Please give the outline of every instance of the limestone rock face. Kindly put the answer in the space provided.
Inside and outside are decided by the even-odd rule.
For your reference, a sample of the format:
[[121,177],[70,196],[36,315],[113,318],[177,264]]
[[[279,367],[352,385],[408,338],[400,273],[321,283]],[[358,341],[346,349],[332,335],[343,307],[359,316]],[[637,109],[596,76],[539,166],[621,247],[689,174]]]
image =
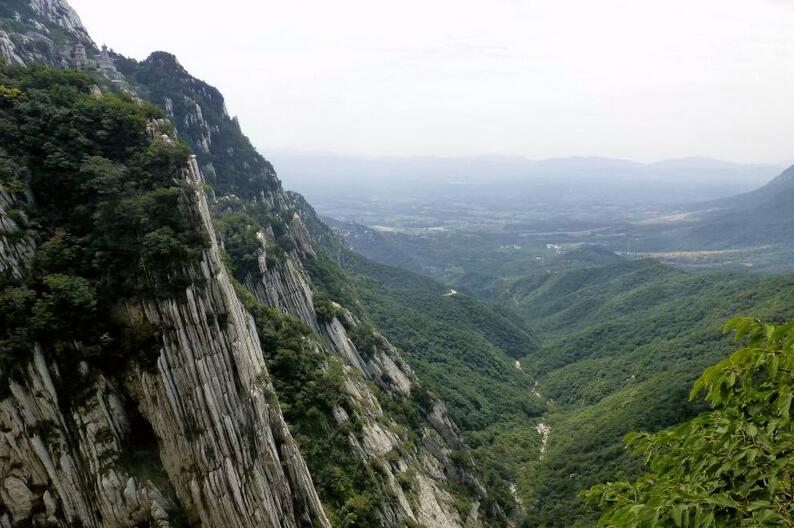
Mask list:
[[[64,384],[56,366],[47,362],[47,352],[37,346],[23,376],[11,378],[10,395],[0,402],[0,526],[11,526],[168,527],[185,520],[208,527],[264,527],[269,528],[330,527],[303,461],[278,408],[267,402],[266,395],[272,392],[258,338],[251,319],[238,300],[221,261],[212,231],[198,168],[193,158],[183,173],[194,197],[183,213],[201,225],[210,242],[198,266],[183,271],[192,281],[183,296],[124,306],[123,313],[132,324],[145,320],[164,329],[161,350],[154,369],[133,364],[121,378],[112,380],[86,363],[80,365],[81,386],[89,388],[77,407],[55,389]],[[21,253],[8,250],[4,272],[15,269],[25,273]],[[13,248],[4,229],[0,247]]]
[[69,4],[63,0],[30,0],[30,6],[39,16],[63,29],[77,37],[80,42],[95,47],[91,38],[82,23],[79,16]]
[[[278,410],[267,402],[266,395],[272,392],[253,320],[238,300],[221,261],[211,228],[209,212],[203,192],[197,190],[195,208],[212,240],[196,273],[198,280],[186,291],[186,299],[151,302],[139,307],[128,307],[131,320],[145,318],[148,322],[169,330],[164,334],[164,344],[154,373],[140,371],[127,382],[130,389],[161,442],[163,463],[183,506],[200,517],[205,526],[307,526],[327,524],[309,474]],[[200,184],[201,178],[194,157],[186,174],[190,181]]]
[[[443,403],[435,399],[427,418],[427,426],[420,431],[421,445],[410,451],[401,448],[405,440],[395,431],[400,431],[400,425],[384,412],[368,383],[373,383],[381,390],[403,397],[410,397],[417,384],[415,375],[396,349],[381,335],[375,331],[376,352],[365,357],[357,349],[348,331],[360,324],[356,317],[342,306],[335,305],[339,315],[329,320],[320,320],[314,308],[312,282],[302,263],[317,257],[313,241],[300,216],[296,212],[290,223],[290,232],[295,249],[284,262],[268,266],[265,241],[272,234],[260,233],[260,275],[248,275],[245,286],[262,304],[274,307],[301,320],[315,332],[320,353],[341,360],[346,378],[347,395],[363,426],[361,438],[349,437],[351,446],[367,464],[373,464],[379,468],[388,497],[381,506],[382,527],[402,527],[406,518],[430,528],[481,527],[475,508],[464,516],[455,508],[455,501],[449,490],[450,479],[473,484],[485,497],[485,491],[475,477],[456,467],[450,458],[451,451],[466,448],[457,428],[447,415]],[[341,423],[349,419],[346,411],[338,407],[334,412],[336,420]],[[289,203],[289,197],[285,195],[272,201]],[[406,482],[411,491],[406,493]]]
[[84,67],[98,50],[77,14],[65,0],[25,0],[15,3],[13,15],[8,18],[0,18],[0,56],[9,64],[29,65],[35,63],[42,63],[64,67]]
[[3,432],[0,438],[0,504],[0,526],[65,526],[80,522],[84,526],[132,527],[144,524],[163,528],[171,526],[169,520],[175,508],[172,492],[166,481],[156,484],[151,480],[126,468],[122,462],[125,440],[130,433],[130,421],[118,388],[100,374],[90,381],[90,396],[76,409],[66,413],[59,399],[53,379],[59,372],[45,360],[43,351],[37,348],[25,372],[24,385],[12,380],[10,387],[12,395],[0,402],[0,424]]
[[46,64],[57,67],[78,69],[101,75],[121,89],[129,94],[134,95],[123,75],[114,67],[114,61],[117,57],[104,45],[99,49],[89,35],[77,14],[65,0],[15,0],[12,11],[6,10],[0,18],[0,56],[7,64],[20,65]]
[[8,32],[0,30],[0,55],[6,63],[10,64],[19,65],[24,64],[24,60],[20,55],[16,46]]

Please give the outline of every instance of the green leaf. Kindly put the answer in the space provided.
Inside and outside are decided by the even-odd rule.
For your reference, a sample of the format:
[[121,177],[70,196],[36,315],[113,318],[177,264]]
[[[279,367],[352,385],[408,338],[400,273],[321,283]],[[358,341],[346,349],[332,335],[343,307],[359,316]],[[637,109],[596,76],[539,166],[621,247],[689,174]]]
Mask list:
[[748,423],[746,427],[747,432],[751,437],[755,437],[757,435],[758,431],[757,427],[753,424],[752,423]]
[[787,392],[782,394],[779,401],[777,405],[778,410],[778,414],[788,420],[790,417],[790,410],[792,399],[792,392]]
[[777,376],[779,365],[779,358],[775,353],[771,358],[768,364],[768,368],[769,376],[774,380]]
[[778,526],[781,518],[794,518],[794,506],[791,502],[790,493],[794,463],[794,431],[789,416],[794,390],[794,339],[789,339],[794,327],[764,324],[752,319],[743,318],[730,321],[725,331],[734,329],[739,336],[749,337],[750,346],[738,350],[721,362],[706,369],[694,384],[690,395],[693,399],[704,388],[714,408],[687,422],[652,435],[632,434],[630,438],[635,447],[641,447],[650,471],[633,483],[607,484],[602,493],[611,497],[600,525],[612,528],[649,528],[654,520],[653,514],[661,509],[669,514],[668,524],[681,528],[689,527]]
[[671,517],[677,528],[682,526],[682,514],[683,506],[680,504],[676,504],[671,507]]

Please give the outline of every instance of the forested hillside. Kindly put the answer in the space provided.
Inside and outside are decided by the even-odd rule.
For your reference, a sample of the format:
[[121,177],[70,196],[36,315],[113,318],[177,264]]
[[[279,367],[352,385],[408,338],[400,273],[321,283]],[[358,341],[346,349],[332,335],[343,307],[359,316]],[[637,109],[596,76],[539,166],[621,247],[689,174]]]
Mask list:
[[[509,463],[498,465],[506,482],[515,482],[526,510],[525,526],[591,527],[599,512],[586,510],[578,492],[605,480],[636,475],[642,465],[625,450],[622,435],[635,430],[656,431],[689,419],[705,408],[701,403],[688,403],[689,386],[704,368],[726,356],[734,345],[721,332],[725,321],[740,313],[778,322],[794,317],[794,277],[762,276],[743,273],[700,274],[684,272],[650,259],[628,260],[594,248],[583,248],[534,264],[522,277],[514,266],[512,275],[471,281],[470,289],[504,307],[504,316],[528,329],[541,344],[520,357],[523,386],[540,395],[547,412],[530,421],[502,417],[483,427],[460,417],[468,437],[480,456],[498,456]],[[449,351],[455,358],[460,351],[450,337],[467,327],[451,308],[452,302],[471,301],[463,293],[447,297],[448,288],[415,274],[375,263],[343,251],[336,255],[347,270],[359,276],[354,282],[363,302],[370,308],[387,335],[410,354],[420,374],[434,380],[445,380],[466,369],[450,368]],[[479,378],[497,389],[480,394],[479,400],[505,406],[503,385],[490,375],[482,378],[480,370],[453,386],[468,386]],[[446,354],[430,358],[412,353],[412,343],[439,341]],[[545,453],[540,457],[541,438],[535,428],[540,422],[552,427]],[[440,331],[430,323],[437,309],[455,329]],[[485,333],[493,326],[478,324],[472,328]],[[450,402],[459,401],[454,392],[446,395]],[[473,360],[464,354],[466,366]],[[522,450],[532,447],[531,456]]]
[[[464,295],[454,294],[436,282],[399,269],[376,264],[343,248],[339,254],[341,267],[326,257],[321,257],[308,269],[315,283],[324,289],[334,302],[344,302],[372,323],[377,324],[386,337],[401,349],[421,380],[447,403],[451,415],[462,428],[467,443],[474,449],[475,459],[484,475],[491,496],[508,512],[517,506],[509,489],[517,470],[522,464],[536,457],[538,448],[537,421],[546,409],[544,403],[532,395],[532,380],[516,367],[516,358],[539,349],[539,342],[528,328],[512,314]],[[353,335],[355,345],[366,350],[362,335]]]
[[711,408],[693,419],[655,434],[640,432],[627,435],[626,441],[635,454],[643,456],[647,466],[642,475],[632,481],[612,482],[594,486],[584,494],[592,504],[604,510],[597,526],[616,528],[652,528],[658,526],[703,526],[707,527],[760,526],[790,526],[794,520],[794,432],[790,413],[794,386],[794,323],[774,324],[754,318],[738,317],[728,322],[724,330],[745,346],[707,369],[695,382],[689,397],[692,402],[702,395]]
[[516,310],[536,328],[544,343],[542,349],[522,360],[527,373],[537,379],[540,393],[551,402],[550,424],[552,428],[547,454],[539,464],[527,467],[527,499],[534,505],[528,526],[589,526],[588,516],[582,516],[577,491],[623,474],[632,475],[640,467],[625,452],[620,437],[633,430],[657,431],[693,416],[701,407],[686,402],[690,385],[703,368],[727,355],[733,345],[722,335],[723,324],[737,313],[779,322],[791,319],[794,314],[794,277],[761,277],[744,274],[701,275],[682,272],[649,260],[535,276],[514,283],[509,302],[517,302]]

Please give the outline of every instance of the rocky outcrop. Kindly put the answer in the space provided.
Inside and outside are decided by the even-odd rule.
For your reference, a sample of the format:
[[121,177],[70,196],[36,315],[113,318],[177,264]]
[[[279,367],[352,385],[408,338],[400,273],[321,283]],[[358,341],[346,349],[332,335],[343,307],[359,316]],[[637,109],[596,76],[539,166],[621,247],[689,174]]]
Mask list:
[[[193,158],[184,173],[193,197],[183,213],[201,226],[210,242],[198,264],[183,271],[192,280],[184,295],[138,303],[123,303],[120,312],[131,326],[145,322],[161,329],[162,344],[154,369],[135,363],[112,379],[87,363],[80,364],[78,386],[88,394],[79,399],[56,388],[68,386],[55,364],[47,361],[48,352],[37,346],[22,376],[11,378],[10,395],[0,402],[0,527],[36,525],[102,527],[169,526],[186,521],[212,527],[268,527],[272,528],[329,527],[307,469],[276,404],[268,400],[272,392],[254,323],[238,300],[221,261],[212,231],[198,168]],[[9,247],[9,233],[4,230],[1,247]]]
[[[211,183],[217,192],[213,207],[213,215],[253,211],[259,217],[268,217],[257,234],[259,273],[245,275],[242,282],[259,303],[276,308],[300,320],[312,329],[316,342],[315,350],[328,362],[341,362],[349,406],[362,426],[362,437],[349,436],[350,446],[369,467],[378,467],[385,498],[380,506],[381,526],[401,527],[406,519],[434,528],[464,525],[473,512],[458,512],[450,484],[451,478],[484,492],[475,477],[456,465],[449,456],[451,451],[465,448],[456,427],[445,415],[443,404],[433,404],[423,429],[409,432],[421,440],[409,449],[403,449],[408,437],[407,429],[382,409],[374,391],[382,391],[397,398],[412,399],[418,386],[415,376],[397,350],[375,330],[372,337],[377,343],[376,350],[361,354],[351,338],[351,331],[360,325],[359,319],[343,307],[332,303],[335,317],[318,316],[315,306],[317,291],[305,268],[318,256],[318,245],[296,202],[303,198],[284,192],[270,164],[255,151],[225,110],[222,96],[213,88],[191,77],[170,54],[156,53],[141,64],[137,78],[162,104],[175,123],[179,133],[194,148],[201,168],[212,167]],[[351,418],[343,408],[334,409],[334,418],[340,423]],[[312,216],[312,227],[322,223]],[[179,87],[164,91],[163,86]]]
[[[266,400],[272,392],[253,320],[238,300],[221,261],[211,228],[209,210],[203,193],[197,184],[195,208],[212,241],[194,276],[194,283],[187,291],[185,300],[171,300],[145,303],[140,311],[128,306],[131,321],[145,319],[150,323],[167,330],[155,373],[137,372],[128,385],[161,442],[160,448],[165,468],[183,505],[188,510],[196,513],[205,526],[300,526],[327,523],[307,469],[298,453],[279,411]],[[188,180],[200,185],[200,174],[194,157],[186,174]]]
[[299,265],[292,259],[287,260],[282,267],[267,267],[267,253],[265,247],[265,233],[259,233],[258,235],[262,248],[259,258],[260,267],[263,271],[260,277],[249,276],[246,281],[246,286],[258,300],[267,306],[275,307],[287,313],[296,317],[309,326],[316,332],[320,331],[313,305],[313,293],[311,287]]
[[6,63],[23,65],[37,63],[42,63],[64,67],[84,68],[98,50],[75,11],[64,0],[25,0],[14,3],[13,17],[0,19],[0,55]]
[[[347,395],[358,419],[363,424],[361,437],[349,436],[350,445],[366,463],[378,467],[388,498],[380,505],[382,526],[402,526],[406,518],[430,528],[446,528],[481,525],[475,511],[459,512],[449,488],[450,478],[473,485],[485,496],[485,491],[474,476],[457,467],[450,457],[451,451],[466,448],[456,427],[447,416],[444,404],[435,399],[427,416],[427,425],[417,432],[422,443],[413,449],[404,449],[405,432],[395,420],[384,412],[368,382],[400,398],[410,398],[417,385],[415,375],[402,358],[398,350],[374,329],[372,336],[376,345],[375,352],[362,355],[351,338],[349,330],[362,324],[351,312],[335,303],[336,317],[320,320],[315,310],[311,281],[303,266],[303,260],[317,258],[312,239],[297,212],[290,221],[289,230],[294,249],[286,260],[270,265],[267,256],[267,241],[273,232],[260,232],[258,238],[261,246],[259,259],[260,275],[248,275],[245,285],[261,304],[277,308],[301,320],[314,331],[320,352],[330,358],[342,360]],[[340,423],[351,419],[343,408],[336,408],[334,417]],[[276,202],[289,200],[285,196]]]
[[21,214],[16,198],[11,194],[0,188],[0,274],[17,279],[21,278],[25,272],[26,265],[32,257],[35,248],[32,240],[25,236],[17,222],[11,216],[11,211],[16,211]]
[[24,60],[18,51],[17,46],[12,39],[8,32],[0,30],[0,56],[7,64],[20,65],[25,64]]
[[45,20],[64,30],[75,37],[78,41],[85,45],[95,48],[96,47],[75,10],[66,2],[62,0],[29,0],[31,7],[35,13]]
[[132,527],[144,524],[163,528],[168,527],[177,507],[167,481],[156,484],[151,480],[151,475],[125,468],[124,449],[130,431],[129,409],[117,387],[102,375],[93,376],[88,365],[83,366],[85,382],[91,384],[90,395],[78,408],[65,410],[54,386],[59,374],[53,365],[48,363],[42,350],[38,346],[21,382],[12,380],[10,386],[11,396],[0,402],[0,484],[0,526],[57,526],[81,524],[85,526]]

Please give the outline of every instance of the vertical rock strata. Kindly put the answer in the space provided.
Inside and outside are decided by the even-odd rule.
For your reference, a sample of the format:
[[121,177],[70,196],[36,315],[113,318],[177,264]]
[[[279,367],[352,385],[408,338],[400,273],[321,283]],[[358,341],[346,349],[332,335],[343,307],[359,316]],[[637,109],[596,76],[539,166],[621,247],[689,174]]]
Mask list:
[[[450,484],[453,479],[477,489],[484,498],[484,490],[475,477],[457,466],[450,456],[452,451],[465,448],[457,428],[447,417],[443,404],[436,402],[427,417],[427,425],[417,432],[422,442],[409,452],[400,449],[406,440],[394,432],[402,426],[382,409],[370,384],[399,398],[409,398],[417,384],[414,374],[395,348],[380,334],[374,335],[378,343],[375,353],[362,356],[348,333],[360,324],[356,317],[342,306],[334,305],[339,314],[331,319],[319,318],[315,310],[315,288],[305,268],[319,255],[315,238],[304,222],[306,212],[297,202],[303,200],[284,191],[271,165],[256,152],[226,111],[222,95],[214,88],[192,77],[172,55],[157,52],[141,64],[135,77],[173,119],[179,133],[197,153],[197,161],[206,172],[217,198],[213,204],[213,212],[221,217],[225,212],[255,210],[266,213],[283,224],[281,235],[275,236],[272,225],[265,225],[257,235],[259,245],[258,272],[245,276],[244,285],[262,305],[276,308],[299,319],[313,330],[316,340],[316,350],[328,361],[340,359],[349,401],[363,427],[363,439],[350,435],[349,444],[365,464],[376,467],[385,493],[380,508],[381,527],[402,527],[406,519],[433,528],[479,526],[476,500],[471,512],[459,512]],[[278,245],[278,237],[290,248],[283,257],[269,258],[268,249]],[[334,414],[338,423],[348,419],[340,407]],[[410,494],[397,482],[398,475],[403,482],[410,481]],[[311,216],[311,225],[322,224],[318,218]]]
[[[192,271],[194,283],[187,291],[185,300],[171,300],[146,303],[142,308],[143,318],[165,330],[163,350],[157,361],[157,372],[152,374],[142,371],[129,384],[140,403],[142,411],[161,441],[161,457],[184,508],[197,512],[206,526],[311,526],[314,521],[327,525],[309,474],[289,434],[279,411],[267,402],[266,395],[272,392],[253,320],[236,297],[232,284],[221,262],[204,193],[200,191],[201,175],[193,157],[186,172],[186,178],[196,184],[196,202],[194,208],[211,240],[198,269]],[[129,308],[133,320],[141,315]]]
[[[261,251],[259,261],[261,275],[248,277],[245,286],[262,304],[277,308],[299,319],[313,330],[318,339],[320,353],[341,359],[346,377],[346,391],[364,426],[362,439],[350,436],[350,444],[366,463],[376,465],[384,476],[383,484],[388,490],[387,499],[381,506],[382,526],[402,526],[406,518],[430,528],[453,528],[481,526],[477,513],[477,505],[463,517],[456,507],[454,498],[448,489],[452,479],[474,485],[484,497],[485,491],[474,476],[465,473],[450,458],[451,451],[465,448],[458,429],[447,416],[443,403],[435,400],[427,417],[427,424],[420,432],[421,444],[412,451],[400,450],[404,440],[394,431],[399,429],[398,424],[384,412],[367,382],[373,383],[381,390],[392,393],[399,397],[409,397],[416,384],[415,375],[396,349],[381,334],[376,334],[377,352],[366,358],[360,354],[348,333],[348,328],[356,328],[360,323],[349,311],[338,305],[339,315],[329,320],[319,320],[314,308],[311,281],[303,267],[302,260],[316,258],[311,238],[297,213],[290,224],[290,234],[296,248],[283,263],[269,267],[266,255],[266,233],[260,233]],[[398,483],[398,477],[411,479],[412,494],[408,495]],[[340,407],[335,413],[338,423],[350,419]],[[287,196],[269,201],[277,203],[288,202]],[[387,454],[401,453],[397,459],[389,461]]]
[[[194,201],[185,212],[199,221],[211,241],[198,265],[184,271],[193,280],[183,296],[124,307],[130,322],[147,321],[163,329],[163,344],[154,370],[133,365],[120,383],[92,372],[89,364],[80,366],[91,386],[91,395],[77,408],[65,409],[55,388],[58,372],[38,346],[21,382],[11,381],[10,395],[0,403],[0,526],[26,526],[32,523],[66,526],[78,524],[89,527],[173,526],[173,519],[187,512],[188,518],[211,527],[274,527],[329,526],[309,474],[277,407],[270,406],[265,397],[272,392],[254,324],[239,302],[220,259],[197,166],[193,158],[183,175],[193,185]],[[131,430],[131,422],[136,419],[153,430],[153,449],[144,465],[131,459],[141,445],[129,442],[130,434],[139,439],[142,431]],[[0,243],[11,256],[20,254],[4,230]],[[18,270],[21,263],[6,258]]]

